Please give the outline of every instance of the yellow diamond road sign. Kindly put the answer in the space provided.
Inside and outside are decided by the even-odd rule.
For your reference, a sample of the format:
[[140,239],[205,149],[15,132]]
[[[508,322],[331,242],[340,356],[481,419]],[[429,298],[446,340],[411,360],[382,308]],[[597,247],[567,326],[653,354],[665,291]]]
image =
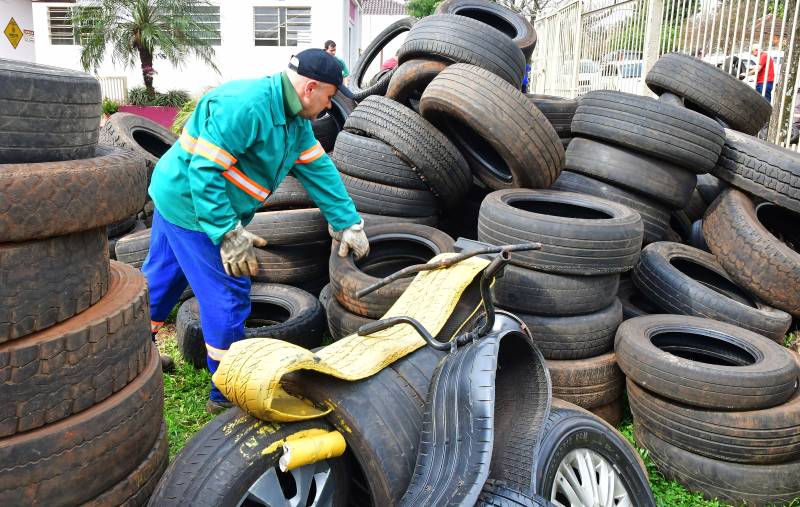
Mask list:
[[16,22],[12,16],[9,22],[5,28],[4,33],[13,47],[16,49],[19,43],[23,36],[23,33],[19,26]]

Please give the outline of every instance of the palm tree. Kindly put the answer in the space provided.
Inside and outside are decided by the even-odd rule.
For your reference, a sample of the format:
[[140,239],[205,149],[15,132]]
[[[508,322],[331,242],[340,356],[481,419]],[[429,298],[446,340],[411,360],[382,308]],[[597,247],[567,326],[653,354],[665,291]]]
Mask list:
[[218,36],[194,16],[202,10],[197,8],[211,5],[203,0],[85,0],[73,9],[72,19],[81,47],[81,63],[85,71],[97,70],[104,58],[107,48],[112,48],[112,61],[127,66],[135,65],[137,58],[140,63],[145,86],[151,99],[156,95],[153,86],[153,59],[155,54],[162,54],[173,66],[180,66],[189,54],[194,54],[219,73],[213,60],[215,53],[208,40]]

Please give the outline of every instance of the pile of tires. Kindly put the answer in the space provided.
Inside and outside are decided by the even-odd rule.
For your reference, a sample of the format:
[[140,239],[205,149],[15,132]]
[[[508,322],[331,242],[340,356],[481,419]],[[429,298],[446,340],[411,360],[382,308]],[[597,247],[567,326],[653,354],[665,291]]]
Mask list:
[[624,377],[617,366],[613,348],[614,335],[623,318],[622,305],[616,297],[620,273],[630,270],[637,262],[642,244],[643,227],[640,215],[628,207],[597,197],[560,191],[513,189],[493,192],[484,200],[480,210],[478,236],[481,241],[499,245],[541,241],[543,250],[513,254],[503,276],[495,281],[493,294],[498,307],[510,310],[524,321],[531,332],[535,343],[546,359],[552,382],[554,396],[588,409],[596,410],[614,423],[621,418]]
[[627,376],[629,401],[634,420],[634,432],[638,443],[647,449],[652,460],[665,476],[705,495],[735,504],[759,505],[788,504],[800,495],[800,477],[796,472],[800,463],[800,394],[796,391],[800,374],[796,357],[787,349],[764,337],[736,326],[704,318],[666,315],[653,315],[628,320],[621,325],[616,334],[616,351],[620,366]]
[[87,74],[33,64],[0,59],[0,122],[17,125],[15,130],[0,136],[0,386],[0,501],[4,505],[145,505],[168,461],[167,433],[163,418],[162,374],[159,355],[151,340],[146,282],[141,274],[127,265],[109,260],[107,227],[137,213],[144,203],[147,179],[145,161],[131,152],[98,144],[101,94],[99,82]]

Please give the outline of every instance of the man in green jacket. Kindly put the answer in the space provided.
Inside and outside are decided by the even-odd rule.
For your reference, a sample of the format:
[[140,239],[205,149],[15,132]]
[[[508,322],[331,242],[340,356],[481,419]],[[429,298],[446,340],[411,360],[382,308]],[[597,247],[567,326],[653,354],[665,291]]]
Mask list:
[[[262,79],[235,81],[221,85],[201,98],[178,140],[159,161],[154,171],[149,191],[155,205],[149,252],[142,269],[148,280],[150,295],[151,331],[154,337],[188,283],[198,300],[209,369],[213,373],[232,343],[244,337],[244,323],[250,312],[250,278],[257,270],[254,246],[266,246],[266,241],[244,229],[259,208],[269,204],[269,196],[291,170],[304,186],[327,220],[331,236],[340,242],[339,256],[347,256],[351,250],[358,259],[368,253],[369,245],[363,230],[363,223],[344,187],[335,166],[314,137],[310,121],[331,105],[331,99],[339,89],[348,96],[337,60],[320,49],[308,49],[291,58],[288,71]],[[231,405],[212,383],[207,410],[215,414]]]
[[325,51],[336,59],[338,63],[342,73],[343,78],[343,82],[345,85],[349,85],[349,70],[344,60],[336,56],[337,47],[335,41],[331,40],[327,40],[324,45]]

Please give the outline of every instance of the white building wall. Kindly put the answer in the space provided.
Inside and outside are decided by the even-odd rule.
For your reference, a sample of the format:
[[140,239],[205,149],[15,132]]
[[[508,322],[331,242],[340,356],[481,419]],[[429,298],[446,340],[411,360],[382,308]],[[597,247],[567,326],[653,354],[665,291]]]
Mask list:
[[34,30],[33,18],[31,4],[31,0],[0,0],[0,58],[28,61],[31,62],[35,61],[35,45],[34,41],[36,33],[30,34],[22,38],[15,49],[6,36],[4,32],[12,17],[14,19],[21,30]]
[[[209,66],[194,58],[189,58],[181,68],[174,68],[167,60],[156,58],[153,65],[155,69],[154,86],[159,91],[183,88],[193,94],[200,94],[207,88],[230,80],[262,77],[285,69],[291,55],[310,47],[321,47],[326,39],[337,40],[340,56],[355,63],[355,58],[350,56],[345,36],[347,32],[345,28],[349,23],[349,0],[217,0],[210,2],[220,6],[221,45],[214,48],[216,53],[215,61],[220,73],[216,73]],[[253,12],[254,6],[311,7],[311,40],[306,44],[294,47],[275,47],[255,46]],[[51,45],[49,37],[47,7],[69,5],[59,2],[43,2],[33,4],[33,19],[36,32],[36,62],[44,64],[80,69],[80,46]],[[144,85],[138,60],[134,67],[125,68],[112,62],[109,51],[105,60],[97,72],[97,76],[126,76],[129,88]],[[356,5],[356,29],[360,24],[360,7]]]
[[[399,15],[395,16],[391,15],[363,15],[362,27],[361,50],[365,49],[380,33],[391,24],[407,16]],[[394,56],[406,37],[407,32],[401,34],[389,43],[376,57],[370,65],[364,75],[366,81],[380,70],[382,63],[386,60]]]

